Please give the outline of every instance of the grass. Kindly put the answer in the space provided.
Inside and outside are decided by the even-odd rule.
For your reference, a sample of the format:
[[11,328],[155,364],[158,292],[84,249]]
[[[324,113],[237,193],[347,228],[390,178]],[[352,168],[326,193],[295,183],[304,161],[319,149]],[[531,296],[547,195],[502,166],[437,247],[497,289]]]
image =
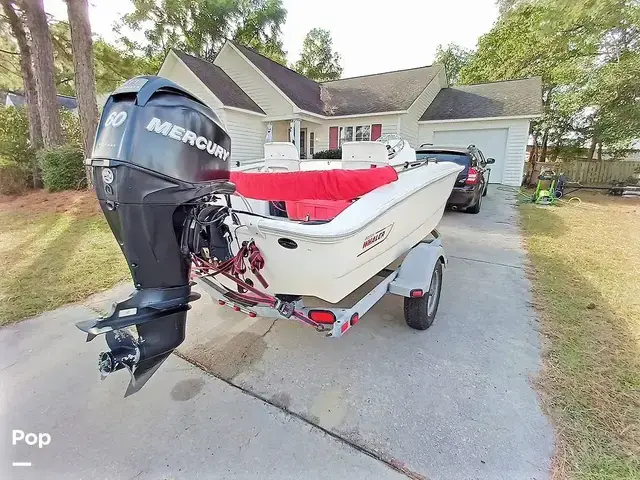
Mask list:
[[55,194],[35,192],[21,197],[0,199],[0,264],[2,271],[0,278],[0,325],[26,318],[71,302],[82,300],[91,294],[108,288],[129,277],[125,260],[99,208],[94,192],[62,192]]
[[581,193],[582,204],[543,208],[524,204],[520,210],[526,245],[531,261],[535,304],[540,314],[542,332],[545,339],[543,371],[537,381],[543,405],[556,427],[557,441],[553,478],[602,479],[640,479],[640,200]]

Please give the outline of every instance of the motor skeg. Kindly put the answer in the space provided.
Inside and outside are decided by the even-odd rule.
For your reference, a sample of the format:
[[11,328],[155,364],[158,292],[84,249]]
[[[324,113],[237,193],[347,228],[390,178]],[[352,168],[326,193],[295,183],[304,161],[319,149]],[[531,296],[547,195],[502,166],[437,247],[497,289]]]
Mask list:
[[[180,246],[184,226],[194,204],[202,198],[215,194],[229,194],[234,192],[234,185],[228,181],[232,142],[215,112],[194,96],[171,81],[160,77],[144,76],[131,79],[114,91],[105,104],[96,135],[91,161],[93,183],[104,215],[127,261],[136,290],[129,298],[115,305],[109,317],[77,323],[78,328],[88,333],[87,341],[104,332],[111,351],[100,354],[99,367],[103,376],[125,367],[132,373],[127,395],[139,390],[167,357],[184,339],[188,303],[198,298],[198,294],[192,293],[189,277],[190,257]],[[137,337],[130,334],[125,327],[136,326]]]

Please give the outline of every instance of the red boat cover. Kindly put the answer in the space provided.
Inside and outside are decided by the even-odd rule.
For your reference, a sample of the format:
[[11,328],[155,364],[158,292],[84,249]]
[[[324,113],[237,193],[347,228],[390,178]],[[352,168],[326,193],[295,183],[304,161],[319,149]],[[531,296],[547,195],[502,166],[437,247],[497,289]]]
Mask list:
[[390,166],[376,168],[353,170],[336,170],[259,173],[231,172],[230,181],[234,183],[238,192],[245,197],[259,200],[282,201],[317,200],[351,200],[359,197],[379,187],[397,180],[398,176],[396,170]]

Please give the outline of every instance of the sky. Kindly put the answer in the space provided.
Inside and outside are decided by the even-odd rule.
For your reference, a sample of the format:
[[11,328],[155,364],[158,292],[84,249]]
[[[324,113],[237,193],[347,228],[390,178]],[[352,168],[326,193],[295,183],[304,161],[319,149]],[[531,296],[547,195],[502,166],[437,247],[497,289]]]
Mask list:
[[[308,31],[315,27],[320,27],[331,31],[334,49],[342,56],[343,78],[428,65],[432,63],[437,45],[455,42],[467,48],[475,47],[478,37],[489,31],[498,15],[498,10],[494,0],[394,0],[383,2],[355,0],[321,0],[314,2],[306,0],[282,0],[288,12],[286,23],[283,28],[283,43],[290,63],[295,62],[299,55],[304,37]],[[131,0],[90,0],[90,17],[93,31],[107,40],[116,40],[112,30],[113,23],[132,10]],[[58,19],[66,19],[66,7],[63,0],[44,0],[45,10]]]

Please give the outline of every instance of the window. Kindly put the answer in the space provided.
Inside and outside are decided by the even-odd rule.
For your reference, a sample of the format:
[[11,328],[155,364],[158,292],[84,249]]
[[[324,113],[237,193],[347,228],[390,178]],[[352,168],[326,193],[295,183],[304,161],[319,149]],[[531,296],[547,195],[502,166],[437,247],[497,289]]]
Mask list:
[[310,157],[313,158],[314,152],[315,137],[315,133],[314,132],[310,132],[309,137],[309,149]]
[[370,125],[366,125],[368,126],[357,126],[356,129],[356,141],[369,141],[370,139]]
[[427,158],[432,159],[437,159],[438,161],[449,162],[453,162],[459,165],[467,167],[470,165],[471,159],[469,155],[463,153],[449,152],[434,151],[428,152],[422,152],[418,151],[420,152],[416,152],[416,160],[422,160]]
[[338,146],[341,147],[344,142],[357,141],[367,141],[371,140],[371,125],[359,125],[357,126],[351,126],[339,127],[339,142]]

